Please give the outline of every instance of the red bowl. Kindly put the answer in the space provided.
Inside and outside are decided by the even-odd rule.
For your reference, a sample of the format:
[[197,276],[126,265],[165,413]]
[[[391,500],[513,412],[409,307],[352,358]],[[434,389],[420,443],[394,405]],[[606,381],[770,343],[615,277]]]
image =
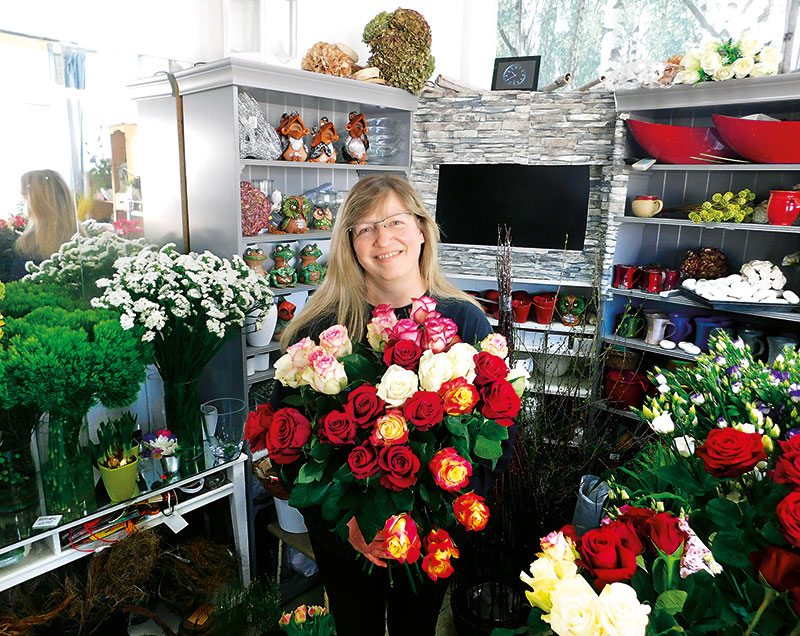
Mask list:
[[703,153],[726,158],[737,158],[735,151],[725,144],[718,135],[713,127],[690,127],[659,124],[629,119],[628,125],[633,135],[642,148],[659,162],[673,164],[705,164],[714,163],[714,159],[703,160]]
[[713,114],[713,119],[716,129],[727,144],[742,156],[752,161],[760,163],[800,163],[800,121],[761,121],[724,116]]

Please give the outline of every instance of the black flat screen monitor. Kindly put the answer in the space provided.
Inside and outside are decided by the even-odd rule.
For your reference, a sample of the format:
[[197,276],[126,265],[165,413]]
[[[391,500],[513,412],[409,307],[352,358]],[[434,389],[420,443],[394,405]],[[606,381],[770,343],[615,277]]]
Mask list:
[[589,165],[581,165],[459,164],[441,164],[439,170],[436,219],[442,231],[442,242],[450,244],[479,245],[497,245],[498,225],[505,224],[511,228],[512,242],[515,247],[562,249],[583,250],[587,222],[589,201]]

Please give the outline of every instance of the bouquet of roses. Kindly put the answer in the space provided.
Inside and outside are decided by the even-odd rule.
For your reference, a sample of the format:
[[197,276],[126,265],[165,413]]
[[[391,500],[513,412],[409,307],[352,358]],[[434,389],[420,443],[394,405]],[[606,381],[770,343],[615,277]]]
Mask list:
[[682,70],[678,71],[673,80],[675,84],[694,84],[706,81],[722,81],[735,78],[758,77],[774,75],[779,71],[780,53],[777,48],[766,45],[745,32],[738,40],[715,38],[706,41],[702,48],[689,50],[682,58],[680,65]]
[[508,351],[504,337],[493,333],[476,347],[459,339],[455,322],[438,314],[434,300],[425,297],[412,301],[411,318],[399,319],[388,305],[377,306],[367,327],[368,346],[350,342],[346,328],[338,325],[321,332],[318,345],[307,337],[289,348],[276,365],[276,380],[300,392],[283,400],[288,406],[275,411],[271,405],[261,405],[247,418],[246,433],[253,450],[266,448],[274,465],[303,462],[292,488],[290,503],[299,508],[321,504],[324,518],[333,523],[343,539],[348,536],[348,523],[354,516],[365,538],[383,537],[385,550],[400,563],[414,564],[424,552],[422,568],[433,580],[452,574],[451,558],[459,557],[457,548],[446,529],[458,521],[469,530],[483,530],[490,514],[483,498],[468,488],[479,457],[494,467],[502,454],[502,443],[521,405],[506,359]]

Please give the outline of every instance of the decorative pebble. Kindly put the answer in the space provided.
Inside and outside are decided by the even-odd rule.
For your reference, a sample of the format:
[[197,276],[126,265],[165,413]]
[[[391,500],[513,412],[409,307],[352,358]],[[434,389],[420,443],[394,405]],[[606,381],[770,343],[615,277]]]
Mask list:
[[694,347],[693,343],[686,341],[680,341],[677,346],[682,350],[686,351],[688,346],[689,347]]
[[682,282],[682,286],[687,289],[691,291],[695,289],[697,283],[696,279],[690,278],[688,278]]
[[794,292],[790,290],[783,290],[783,298],[791,304],[798,304],[800,301],[800,297]]
[[666,340],[660,340],[659,345],[660,347],[665,349],[670,350],[674,349],[676,347],[676,343],[672,341],[664,339]]
[[701,353],[701,349],[697,346],[691,343],[688,343],[688,346],[684,348],[684,351],[689,354],[694,355],[698,355]]

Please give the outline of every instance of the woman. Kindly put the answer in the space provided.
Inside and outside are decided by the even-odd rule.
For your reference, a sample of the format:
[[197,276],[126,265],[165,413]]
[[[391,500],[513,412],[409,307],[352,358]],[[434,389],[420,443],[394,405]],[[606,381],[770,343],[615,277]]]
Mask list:
[[[309,300],[300,314],[287,327],[282,337],[283,348],[307,335],[315,339],[321,331],[335,324],[345,324],[353,340],[363,340],[372,309],[379,304],[390,304],[400,319],[407,317],[412,298],[429,295],[438,300],[437,311],[455,321],[462,339],[471,343],[478,342],[491,332],[491,327],[475,301],[448,281],[439,268],[436,258],[439,230],[415,191],[404,179],[391,175],[374,175],[361,180],[351,190],[340,212],[333,230],[331,250],[326,280]],[[448,580],[431,581],[427,578],[413,593],[405,576],[396,576],[390,588],[386,572],[386,554],[382,548],[381,536],[363,538],[355,518],[350,521],[349,543],[342,542],[323,520],[319,507],[302,510],[339,634],[347,635],[384,636],[387,626],[390,636],[425,636],[434,634]],[[475,471],[469,487],[482,495],[509,463],[515,430],[511,427],[504,455],[493,472],[487,464]],[[370,576],[357,552],[377,566]],[[272,401],[279,407],[284,390],[279,386]],[[300,467],[292,464],[287,472],[293,478]]]
[[30,260],[38,264],[55,252],[77,232],[77,217],[75,203],[71,190],[59,173],[51,170],[39,170],[25,173],[21,178],[21,190],[28,212],[28,226],[22,235],[16,240],[15,249],[19,256],[18,277],[24,275],[24,262]]

